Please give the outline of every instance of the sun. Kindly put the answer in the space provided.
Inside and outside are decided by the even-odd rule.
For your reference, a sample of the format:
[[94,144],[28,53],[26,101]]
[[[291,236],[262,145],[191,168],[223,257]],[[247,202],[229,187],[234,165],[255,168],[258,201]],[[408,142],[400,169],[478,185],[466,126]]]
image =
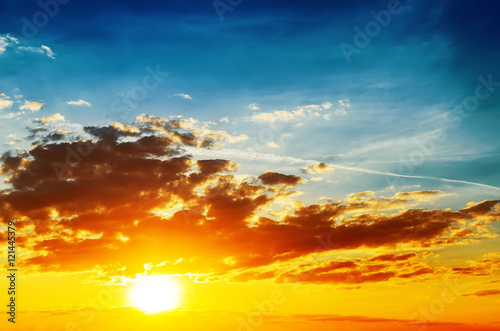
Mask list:
[[178,285],[173,280],[160,276],[142,276],[137,278],[135,284],[132,288],[129,295],[131,304],[139,309],[151,314],[169,310],[176,308],[178,306],[180,291]]

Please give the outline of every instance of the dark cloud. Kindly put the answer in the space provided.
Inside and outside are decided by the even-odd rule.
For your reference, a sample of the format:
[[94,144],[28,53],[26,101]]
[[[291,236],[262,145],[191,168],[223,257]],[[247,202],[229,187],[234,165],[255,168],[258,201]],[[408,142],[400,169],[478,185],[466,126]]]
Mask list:
[[298,176],[290,175],[286,175],[278,173],[272,172],[267,172],[259,176],[259,178],[262,182],[263,183],[267,185],[277,185],[281,184],[286,185],[293,186],[300,182],[301,178]]
[[[230,160],[195,160],[183,151],[186,146],[204,147],[207,138],[219,144],[225,134],[212,132],[188,131],[185,125],[158,118],[141,116],[134,125],[113,124],[109,126],[84,128],[91,138],[62,142],[50,142],[36,145],[29,151],[2,155],[1,171],[11,187],[0,192],[1,222],[16,220],[20,233],[18,245],[30,252],[20,263],[27,271],[34,270],[46,271],[94,270],[98,264],[108,276],[141,273],[145,262],[160,266],[153,272],[204,274],[206,278],[228,275],[243,280],[273,278],[285,281],[303,274],[314,274],[310,282],[356,284],[394,279],[416,279],[433,273],[426,264],[412,260],[419,257],[412,253],[380,255],[368,261],[338,261],[322,265],[309,265],[296,273],[287,270],[277,273],[271,266],[317,253],[368,247],[372,248],[395,247],[404,244],[431,248],[435,246],[456,243],[483,236],[489,232],[488,224],[498,216],[497,202],[483,202],[458,211],[406,209],[403,204],[441,194],[433,191],[399,193],[389,198],[376,198],[369,194],[355,194],[342,201],[305,205],[288,198],[293,206],[290,212],[273,215],[266,212],[278,198],[286,198],[302,178],[270,171],[258,176],[237,177],[232,173],[238,165]],[[470,230],[466,222],[473,219],[484,219],[481,227]],[[391,215],[377,211],[397,208]],[[389,268],[390,264],[402,264],[399,270]],[[268,268],[254,273],[251,268]]]

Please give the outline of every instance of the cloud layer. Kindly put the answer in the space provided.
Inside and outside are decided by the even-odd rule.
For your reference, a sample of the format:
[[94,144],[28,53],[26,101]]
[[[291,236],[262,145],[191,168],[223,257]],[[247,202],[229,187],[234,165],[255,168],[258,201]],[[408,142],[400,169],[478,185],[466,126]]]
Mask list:
[[[185,152],[186,148],[206,149],[228,140],[224,133],[203,130],[188,121],[170,120],[149,116],[140,116],[133,125],[115,123],[105,127],[86,127],[80,138],[72,139],[63,132],[50,132],[29,151],[6,154],[2,156],[2,173],[11,187],[1,192],[2,223],[15,219],[21,234],[18,245],[25,257],[20,264],[28,271],[67,271],[98,270],[109,277],[131,275],[142,271],[145,263],[156,265],[154,272],[199,274],[199,281],[224,278],[236,280],[273,278],[278,282],[303,282],[353,285],[384,280],[404,281],[424,279],[436,272],[425,260],[429,249],[494,236],[491,225],[500,215],[499,201],[486,201],[470,205],[459,211],[408,209],[406,204],[437,197],[443,193],[436,191],[401,192],[391,197],[376,197],[370,192],[353,194],[341,201],[304,205],[293,198],[302,177],[269,171],[255,177],[235,174],[237,162],[219,159],[195,160]],[[322,254],[364,248],[393,249],[397,247],[416,251],[410,253],[379,255],[368,258],[345,260],[316,260]],[[328,169],[319,163],[310,169],[319,172]],[[42,124],[58,119],[57,114],[46,118]],[[285,202],[286,209],[278,208],[276,204]],[[457,267],[453,272],[467,272]]]

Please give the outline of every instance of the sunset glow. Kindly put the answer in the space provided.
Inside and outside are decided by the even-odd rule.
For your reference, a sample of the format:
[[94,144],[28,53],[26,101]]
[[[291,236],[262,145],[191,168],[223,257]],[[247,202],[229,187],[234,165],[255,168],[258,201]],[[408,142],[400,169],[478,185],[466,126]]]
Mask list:
[[141,0],[0,0],[0,253],[4,274],[0,277],[1,331],[500,331],[500,37],[500,1],[412,0],[272,0]]

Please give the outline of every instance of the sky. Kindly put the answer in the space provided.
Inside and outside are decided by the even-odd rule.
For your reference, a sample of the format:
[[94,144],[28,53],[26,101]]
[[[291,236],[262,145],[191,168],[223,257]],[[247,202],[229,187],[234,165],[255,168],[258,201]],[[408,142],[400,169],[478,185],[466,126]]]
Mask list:
[[2,303],[16,302],[15,324],[6,313],[0,322],[4,330],[197,330],[368,330],[500,330],[500,245],[500,144],[500,73],[499,4],[493,0],[379,1],[255,1],[238,0],[188,1],[0,0],[0,251],[7,276],[9,221],[16,224],[16,295],[8,294],[9,278],[2,276]]

